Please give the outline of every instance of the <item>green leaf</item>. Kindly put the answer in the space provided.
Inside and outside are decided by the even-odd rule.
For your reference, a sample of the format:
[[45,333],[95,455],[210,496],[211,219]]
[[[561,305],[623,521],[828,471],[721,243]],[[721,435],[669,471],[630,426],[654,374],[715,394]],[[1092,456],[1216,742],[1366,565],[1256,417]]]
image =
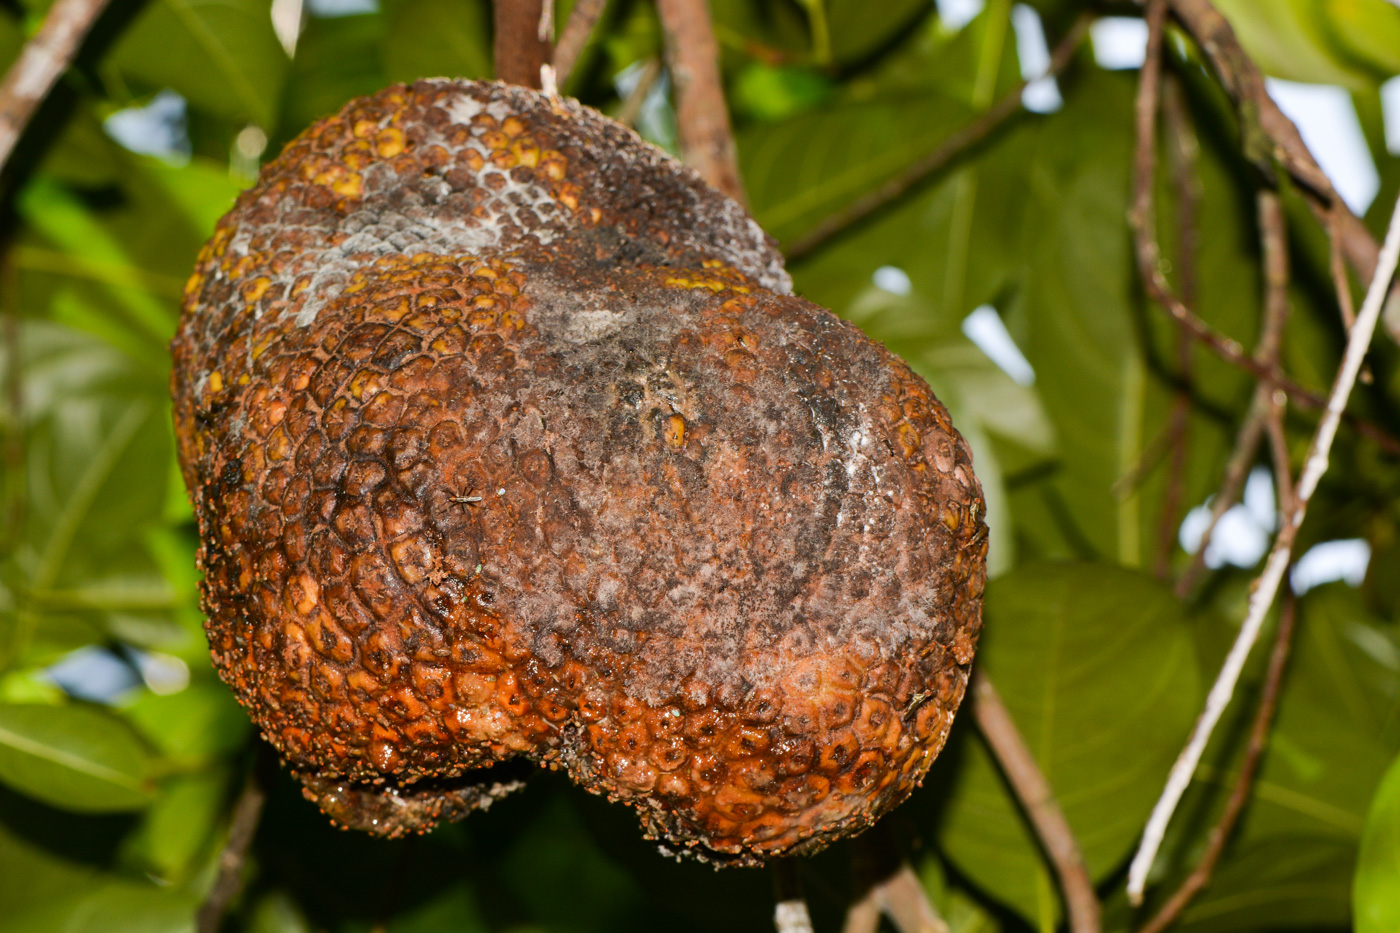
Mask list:
[[0,779],[10,786],[57,807],[93,813],[139,809],[151,801],[150,771],[153,761],[143,742],[120,718],[99,709],[81,706],[0,705]]
[[[1181,606],[1164,586],[1145,575],[1100,563],[1024,565],[988,585],[984,610],[985,631],[978,662],[993,681],[1056,794],[1095,879],[1102,879],[1127,857],[1197,712],[1200,684],[1189,622]],[[1026,821],[981,742],[964,741],[936,832],[943,852],[974,882],[1045,929],[1053,927],[1061,911],[1055,883]]]
[[160,795],[145,812],[136,831],[124,840],[126,853],[137,865],[165,882],[178,883],[187,880],[190,873],[198,868],[200,858],[213,839],[215,828],[223,813],[227,794],[227,774],[223,768],[214,771],[173,777],[163,782]]
[[1353,909],[1356,933],[1392,933],[1400,928],[1400,872],[1400,757],[1397,758],[1384,777],[1372,803],[1362,838],[1353,890]]
[[104,67],[143,94],[170,87],[186,98],[192,106],[229,121],[272,127],[288,60],[273,30],[266,0],[152,0],[124,33],[104,62]]
[[1400,11],[1384,0],[1219,0],[1217,6],[1230,22],[1245,50],[1267,74],[1296,81],[1341,85],[1357,90],[1373,87],[1400,68]]
[[883,46],[907,35],[911,28],[930,13],[933,5],[927,0],[893,0],[873,5],[862,0],[825,0],[827,7],[826,15],[830,32],[832,57],[838,62],[855,62],[877,51]]
[[278,133],[279,139],[289,139],[317,120],[337,112],[352,98],[373,93],[390,83],[383,61],[388,43],[386,37],[387,17],[383,12],[332,18],[310,17],[298,41],[297,50],[287,82]]
[[383,10],[388,23],[384,43],[384,68],[389,80],[409,82],[419,79],[444,76],[458,78],[491,78],[490,5],[482,0],[388,0]]
[[124,711],[129,721],[151,741],[172,764],[185,767],[205,766],[212,760],[231,753],[242,746],[250,729],[250,721],[225,685],[218,681],[207,663],[207,650],[202,643],[199,649],[206,659],[204,667],[193,672],[191,684],[180,692],[164,696],[144,692]]

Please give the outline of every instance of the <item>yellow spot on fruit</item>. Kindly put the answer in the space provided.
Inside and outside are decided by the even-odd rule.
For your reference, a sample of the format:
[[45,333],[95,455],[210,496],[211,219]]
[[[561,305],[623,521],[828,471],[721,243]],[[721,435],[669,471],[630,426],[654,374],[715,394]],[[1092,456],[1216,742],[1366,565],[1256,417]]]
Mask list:
[[672,414],[667,420],[667,425],[665,435],[667,442],[674,447],[680,447],[684,445],[686,434],[686,421],[680,414]]
[[344,197],[359,197],[363,192],[363,184],[362,177],[357,173],[352,173],[347,176],[339,179],[331,184],[332,190]]
[[376,138],[376,151],[381,158],[391,158],[402,153],[405,147],[405,138],[402,131],[394,127],[388,127],[379,132]]

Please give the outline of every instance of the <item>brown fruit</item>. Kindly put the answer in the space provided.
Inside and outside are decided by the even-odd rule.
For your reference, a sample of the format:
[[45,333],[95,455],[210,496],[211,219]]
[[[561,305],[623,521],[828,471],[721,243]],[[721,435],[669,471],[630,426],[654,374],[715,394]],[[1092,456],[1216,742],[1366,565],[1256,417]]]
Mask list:
[[516,786],[482,769],[516,756],[565,770],[584,787],[636,807],[649,834],[724,864],[757,864],[770,855],[811,851],[868,825],[911,793],[941,747],[964,690],[980,624],[986,546],[982,499],[966,446],[925,384],[900,361],[825,310],[793,296],[779,255],[744,211],[623,128],[576,104],[497,84],[427,80],[358,100],[295,139],[219,224],[187,287],[172,384],[181,462],[199,520],[207,628],[216,667],[319,804],[338,822],[393,836],[464,815]]

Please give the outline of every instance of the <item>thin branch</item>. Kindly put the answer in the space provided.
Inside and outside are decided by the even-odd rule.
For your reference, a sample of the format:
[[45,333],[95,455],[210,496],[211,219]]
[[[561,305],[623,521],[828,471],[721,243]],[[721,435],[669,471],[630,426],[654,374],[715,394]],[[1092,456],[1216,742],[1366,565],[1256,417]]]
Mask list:
[[[1176,584],[1176,595],[1183,599],[1189,595],[1204,565],[1205,555],[1221,517],[1237,501],[1267,428],[1276,453],[1278,442],[1274,441],[1275,425],[1281,432],[1283,412],[1287,397],[1271,383],[1262,380],[1257,384],[1246,419],[1236,437],[1235,445],[1228,460],[1223,482],[1212,501],[1210,519],[1191,562]],[[1288,313],[1287,292],[1287,251],[1281,206],[1277,193],[1261,192],[1259,200],[1259,218],[1264,255],[1266,297],[1262,325],[1253,359],[1270,368],[1276,367],[1281,348],[1282,336]],[[1275,455],[1276,471],[1279,458]]]
[[1206,850],[1198,863],[1182,884],[1138,933],[1161,933],[1177,919],[1198,893],[1208,886],[1230,836],[1251,796],[1256,775],[1267,746],[1295,626],[1296,602],[1291,591],[1285,591],[1278,627],[1258,705],[1239,774],[1223,811],[1209,832]]
[[1072,933],[1097,933],[1100,929],[1100,906],[1078,843],[1045,778],[1006,708],[984,672],[978,671],[973,678],[973,710],[978,725],[1017,798],[1023,806],[1059,880],[1066,904]]
[[1262,574],[1255,582],[1242,628],[1207,698],[1206,706],[1188,743],[1172,769],[1165,788],[1147,824],[1141,845],[1129,869],[1128,895],[1133,904],[1141,903],[1146,877],[1172,815],[1196,769],[1211,734],[1231,698],[1234,687],[1291,558],[1292,547],[1314,492],[1328,467],[1330,451],[1343,412],[1367,352],[1400,257],[1400,199],[1396,202],[1374,276],[1353,328],[1323,416],[1316,429],[1297,485],[1294,509],[1284,517]]
[[849,906],[841,933],[876,933],[882,916],[888,917],[898,933],[948,933],[948,925],[931,901],[920,879],[884,825],[882,824],[855,839],[852,872],[863,894]]
[[1268,400],[1261,396],[1269,391],[1266,383],[1261,382],[1256,387],[1256,394],[1245,421],[1236,436],[1235,443],[1227,462],[1223,480],[1211,501],[1211,514],[1191,562],[1176,583],[1174,591],[1179,599],[1186,599],[1194,588],[1195,583],[1204,567],[1205,556],[1219,522],[1223,516],[1238,500],[1249,472],[1255,460],[1263,436]]
[[535,89],[541,88],[541,66],[548,64],[551,58],[549,43],[541,39],[539,33],[544,10],[544,0],[495,0],[493,53],[497,80]]
[[666,55],[675,90],[679,142],[685,159],[709,184],[742,204],[746,201],[719,70],[718,47],[710,21],[706,0],[657,0],[657,7],[666,41]]
[[540,14],[537,32],[537,39],[542,43],[553,44],[555,37],[555,0],[542,0],[540,7]]
[[978,117],[943,141],[932,151],[907,167],[897,175],[829,216],[785,247],[784,254],[789,261],[796,261],[808,255],[851,227],[901,198],[911,190],[941,170],[965,152],[983,141],[1013,116],[1022,112],[1022,93],[1031,81],[1057,75],[1067,66],[1088,30],[1092,17],[1080,16],[1056,47],[1045,73],[1037,78],[1021,81]]
[[803,891],[797,863],[793,858],[783,858],[773,861],[773,874],[776,903],[774,917],[776,933],[814,933]]
[[634,127],[650,93],[662,73],[661,63],[655,58],[650,58],[646,61],[634,87],[625,99],[615,115],[617,122],[629,127]]
[[[1198,174],[1199,144],[1185,106],[1179,81],[1169,81],[1164,87],[1163,108],[1168,126],[1168,151],[1176,199],[1177,256],[1175,265],[1183,302],[1194,304],[1196,292],[1196,261],[1199,239],[1198,218],[1202,192]],[[1185,495],[1190,434],[1188,429],[1192,402],[1190,390],[1194,344],[1188,334],[1178,329],[1177,338],[1178,382],[1167,427],[1171,453],[1166,488],[1158,521],[1157,551],[1154,572],[1161,581],[1169,579]]]
[[38,108],[60,76],[71,64],[85,36],[107,5],[107,0],[55,0],[39,30],[25,45],[18,58],[0,83],[0,171],[4,168],[18,141]]
[[[1269,354],[1271,361],[1276,361],[1281,349],[1282,331],[1289,313],[1288,296],[1290,273],[1286,225],[1281,198],[1277,192],[1265,188],[1257,194],[1258,218],[1261,235],[1265,287],[1264,326],[1260,343],[1262,352]],[[1289,514],[1295,506],[1284,421],[1286,396],[1277,389],[1268,392],[1265,425],[1270,443],[1280,515]]]
[[242,890],[244,865],[258,827],[266,797],[261,772],[265,753],[260,744],[243,789],[234,807],[228,841],[220,856],[217,877],[196,917],[198,933],[217,933],[230,906]]
[[564,86],[569,79],[577,62],[606,6],[607,0],[577,0],[555,47],[553,61],[559,85]]
[[[1335,211],[1335,236],[1362,282],[1373,280],[1378,258],[1378,245],[1363,223],[1350,211],[1312,155],[1293,122],[1286,117],[1267,93],[1262,74],[1241,46],[1230,25],[1209,0],[1169,0],[1173,14],[1203,50],[1224,87],[1238,107],[1246,155],[1271,178],[1275,159],[1305,188],[1310,206],[1324,224],[1332,223]],[[1392,338],[1400,342],[1400,328],[1387,322],[1387,330]]]

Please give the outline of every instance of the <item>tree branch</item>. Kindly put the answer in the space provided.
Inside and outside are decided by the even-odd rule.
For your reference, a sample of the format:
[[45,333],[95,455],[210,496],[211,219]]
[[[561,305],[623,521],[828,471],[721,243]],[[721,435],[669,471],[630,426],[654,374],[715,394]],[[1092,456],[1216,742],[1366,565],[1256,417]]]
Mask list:
[[1286,591],[1267,671],[1240,772],[1223,811],[1209,833],[1206,851],[1196,866],[1177,890],[1137,933],[1161,933],[1175,921],[1200,891],[1208,886],[1228,840],[1251,795],[1257,771],[1267,746],[1291,644],[1295,620],[1295,599],[1291,591]]
[[718,47],[711,25],[706,0],[657,0],[657,7],[665,35],[667,60],[675,88],[679,140],[685,160],[712,186],[742,204],[746,201],[719,70]]
[[18,141],[38,108],[60,76],[71,64],[84,38],[107,5],[107,0],[55,0],[39,30],[26,44],[0,85],[0,171],[4,168]]
[[1006,708],[984,672],[974,674],[972,686],[974,714],[978,725],[1017,798],[1024,808],[1059,879],[1073,933],[1098,933],[1100,926],[1100,907],[1078,843],[1045,778]]
[[[1191,305],[1195,302],[1199,207],[1202,195],[1199,177],[1199,143],[1189,118],[1179,82],[1169,81],[1164,87],[1163,108],[1168,127],[1168,150],[1176,202],[1177,251],[1175,265],[1183,301]],[[1171,454],[1168,466],[1167,484],[1158,521],[1157,550],[1154,573],[1161,581],[1169,579],[1180,526],[1182,505],[1186,492],[1186,478],[1189,453],[1189,424],[1192,402],[1190,389],[1193,357],[1193,341],[1185,331],[1178,330],[1177,349],[1178,383],[1167,428]]]
[[501,81],[539,90],[541,86],[540,68],[550,62],[551,52],[548,41],[540,38],[540,26],[543,14],[543,0],[494,0],[494,32],[493,49],[496,77]]
[[[1243,49],[1228,22],[1208,0],[1168,0],[1176,20],[1191,34],[1207,57],[1225,89],[1238,106],[1246,156],[1271,178],[1275,160],[1304,187],[1310,206],[1322,222],[1334,230],[1345,255],[1363,282],[1374,279],[1379,246],[1363,224],[1347,207],[1313,157],[1294,124],[1268,95],[1261,72]],[[1400,327],[1386,323],[1391,338],[1400,341]]]
[[[1023,80],[970,123],[952,134],[932,151],[877,188],[830,215],[786,246],[784,253],[788,261],[796,261],[818,249],[832,239],[900,198],[945,167],[965,152],[983,141],[1013,116],[1022,111],[1021,97],[1030,80]],[[1092,17],[1080,16],[1056,47],[1043,77],[1058,75],[1067,66],[1085,35]]]
[[607,0],[577,0],[555,47],[553,61],[558,83],[562,87],[567,83],[577,62],[606,6]]
[[217,933],[231,903],[237,898],[243,887],[243,869],[261,817],[266,795],[261,774],[266,753],[260,742],[243,789],[234,807],[228,841],[220,856],[217,877],[196,917],[197,933]]
[[1294,508],[1282,518],[1282,523],[1262,573],[1253,586],[1244,624],[1209,694],[1205,708],[1188,743],[1172,769],[1165,788],[1145,828],[1143,839],[1129,871],[1128,894],[1134,904],[1141,903],[1146,878],[1173,812],[1190,781],[1216,724],[1229,702],[1242,669],[1291,559],[1292,547],[1318,484],[1327,470],[1330,451],[1341,417],[1375,330],[1400,254],[1400,199],[1397,199],[1384,244],[1363,305],[1353,328],[1323,416],[1316,429],[1296,489]]

